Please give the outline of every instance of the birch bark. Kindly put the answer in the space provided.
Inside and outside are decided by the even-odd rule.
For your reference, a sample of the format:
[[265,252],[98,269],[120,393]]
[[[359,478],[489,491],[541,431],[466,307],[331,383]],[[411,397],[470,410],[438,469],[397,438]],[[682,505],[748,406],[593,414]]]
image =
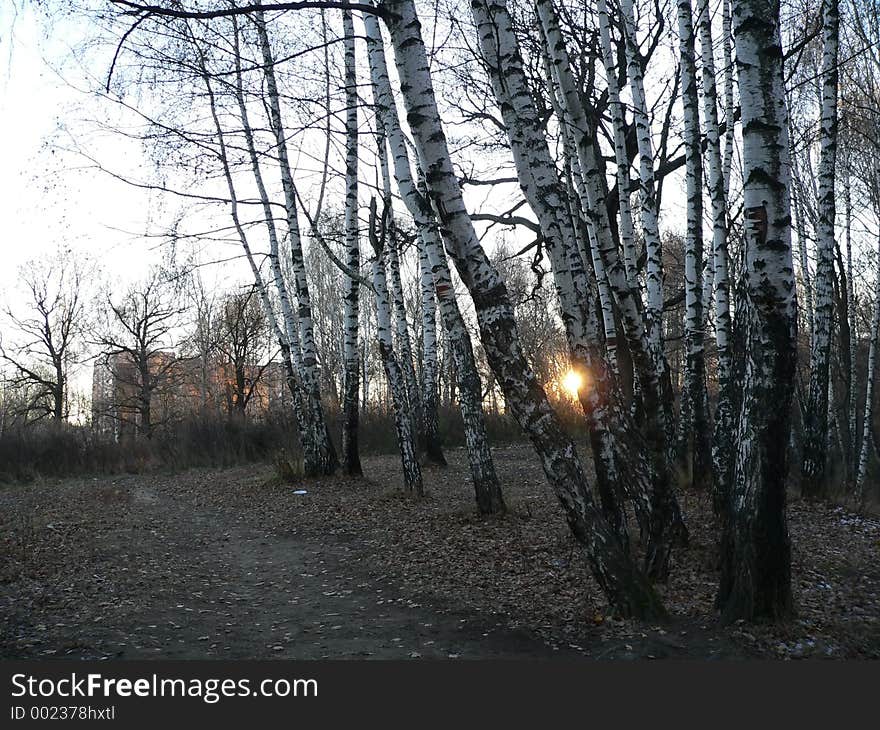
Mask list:
[[[355,34],[352,11],[343,9],[344,60],[346,114],[345,209],[344,213],[345,261],[348,271],[360,272],[360,259],[358,217],[358,104]],[[359,281],[353,276],[344,274],[345,285],[343,309],[343,387],[341,457],[343,472],[350,476],[362,475],[358,441],[359,413],[360,359],[358,335],[359,327]]]
[[741,325],[744,330],[742,401],[737,414],[736,440],[737,448],[728,504],[729,518],[724,523],[721,582],[718,601],[725,621],[766,619],[779,620],[792,614],[790,547],[786,515],[787,451],[796,360],[797,307],[791,247],[790,180],[788,114],[785,100],[778,0],[733,0],[734,35],[742,114],[744,198],[744,302]]
[[[710,7],[709,0],[700,0],[698,18],[702,67],[702,98],[707,141],[706,152],[709,194],[712,210],[714,291],[718,394],[715,416],[715,427],[712,446],[713,478],[716,512],[721,511],[723,500],[717,486],[728,481],[732,453],[730,435],[732,429],[730,327],[730,289],[728,259],[727,182],[725,175],[725,162],[722,157],[717,99],[716,75]],[[732,92],[731,69],[725,68],[725,97]],[[727,106],[726,119],[732,130],[732,114]],[[723,41],[726,56],[730,54],[726,37]],[[724,153],[733,144],[728,141]],[[729,0],[723,0],[726,8]]]
[[644,84],[641,53],[638,42],[633,0],[619,0],[623,21],[624,41],[639,159],[639,172],[640,216],[646,251],[646,313],[651,344],[656,349],[662,349],[663,272],[662,259],[662,249],[657,212],[656,189],[654,167],[654,152]]
[[880,337],[880,236],[878,236],[876,277],[874,306],[871,327],[866,379],[866,390],[861,441],[857,456],[858,464],[855,488],[855,494],[858,501],[863,502],[865,495],[865,485],[869,455],[871,450],[873,421],[874,385],[876,378],[876,364],[878,341]]
[[472,222],[465,209],[438,112],[419,20],[412,0],[386,0],[380,6],[389,12],[386,21],[390,32],[410,127],[424,170],[431,203],[435,208],[444,242],[473,298],[483,346],[513,415],[529,437],[539,455],[545,473],[563,507],[569,525],[577,539],[585,545],[592,572],[614,608],[622,614],[643,617],[664,614],[661,603],[645,577],[628,558],[618,538],[593,501],[586,475],[575,447],[564,432],[524,356],[506,288],[479,243]]
[[392,325],[392,310],[386,278],[385,255],[390,209],[386,207],[382,214],[380,223],[377,216],[375,197],[371,202],[369,238],[375,254],[372,263],[373,284],[375,291],[378,347],[390,390],[403,472],[405,489],[421,497],[424,493],[421,472],[416,451],[412,423],[408,409],[405,376],[397,360],[393,344]]
[[[548,144],[524,73],[522,59],[509,14],[503,0],[471,0],[471,11],[477,28],[482,54],[506,129],[515,166],[523,194],[538,218],[545,249],[549,256],[572,364],[576,370],[583,372],[593,391],[610,386],[598,345],[594,314],[590,311],[592,298],[565,198],[565,192],[549,150]],[[608,448],[597,451],[597,484],[605,516],[620,536],[622,544],[627,544],[625,516],[616,493],[619,489],[613,458],[614,446],[608,443]],[[613,438],[607,430],[605,409],[594,412],[585,399],[584,407],[592,429],[601,428],[607,440]],[[603,401],[611,397],[606,389],[596,394]]]
[[[690,475],[691,484],[707,488],[711,483],[710,444],[704,344],[703,287],[703,254],[702,153],[697,82],[694,31],[691,0],[678,0],[678,23],[681,93],[683,109],[687,199],[687,230],[685,240],[685,325],[686,357],[683,396],[688,400],[680,421],[686,470]],[[717,126],[714,136],[717,143]]]
[[309,291],[304,261],[297,210],[296,194],[292,171],[288,156],[285,129],[282,120],[280,98],[275,75],[275,63],[263,12],[260,8],[253,15],[258,35],[264,67],[263,71],[266,84],[266,99],[271,130],[275,137],[279,168],[284,196],[293,275],[297,299],[300,349],[302,354],[302,376],[305,392],[307,415],[312,433],[304,457],[306,474],[310,476],[332,474],[338,464],[338,458],[327,428],[321,401],[317,359]]
[[825,495],[828,427],[828,398],[833,298],[835,202],[835,180],[838,116],[837,107],[839,24],[839,0],[823,0],[823,25],[822,96],[820,128],[820,145],[817,240],[817,263],[815,281],[815,308],[811,348],[810,385],[804,422],[804,438],[801,487],[804,497],[817,498]]
[[609,108],[612,122],[618,195],[619,237],[624,256],[625,268],[630,289],[638,292],[638,283],[636,273],[636,245],[631,206],[630,183],[630,164],[626,146],[626,125],[624,105],[621,101],[617,77],[617,65],[611,41],[610,22],[606,0],[596,0],[596,7],[603,64],[606,71],[606,80]]
[[420,292],[423,336],[422,399],[423,422],[422,426],[426,453],[430,461],[440,466],[446,466],[447,463],[441,447],[438,418],[437,334],[436,305],[433,277],[424,242],[420,237],[418,244]]
[[[218,156],[230,198],[230,214],[238,237],[253,275],[261,303],[280,348],[287,377],[287,383],[291,392],[293,408],[297,423],[300,443],[305,454],[310,432],[303,402],[303,389],[293,357],[289,333],[283,330],[280,326],[259,267],[257,264],[239,214],[238,199],[227,152],[226,137],[217,109],[216,98],[201,47],[197,45],[199,59],[199,70],[205,84],[212,121],[216,132],[219,151]],[[240,56],[237,52],[238,30],[236,26],[233,33],[236,46],[236,65],[237,97],[241,94]],[[270,238],[273,234],[273,222],[267,215],[267,230]],[[259,166],[253,168],[259,180]],[[243,117],[243,126],[247,131],[246,117]]]
[[[670,546],[675,539],[685,540],[686,532],[675,497],[671,489],[667,460],[668,426],[671,422],[671,392],[664,389],[661,397],[661,372],[666,359],[652,343],[645,328],[639,299],[629,287],[610,228],[604,196],[602,174],[597,164],[595,142],[571,72],[567,49],[559,27],[555,10],[550,0],[537,0],[536,4],[554,73],[568,121],[577,141],[577,149],[592,228],[595,235],[594,248],[610,282],[622,320],[644,399],[645,426],[644,432],[655,474],[651,494],[653,535],[648,547],[647,568],[652,577],[663,578],[667,575]],[[509,60],[505,59],[505,69],[509,69]]]
[[473,352],[470,336],[458,306],[444,251],[425,190],[419,191],[413,179],[407,143],[402,131],[388,73],[380,27],[377,17],[367,14],[363,17],[366,36],[371,79],[377,116],[388,139],[395,178],[401,196],[418,229],[431,272],[440,311],[459,386],[459,403],[463,419],[469,462],[478,508],[482,515],[504,512],[505,507],[488,440],[482,406],[482,387]]

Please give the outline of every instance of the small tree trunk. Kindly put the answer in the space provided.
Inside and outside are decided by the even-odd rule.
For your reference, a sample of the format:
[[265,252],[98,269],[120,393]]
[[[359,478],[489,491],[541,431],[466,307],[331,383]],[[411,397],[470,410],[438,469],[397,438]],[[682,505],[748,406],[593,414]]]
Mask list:
[[873,424],[873,414],[874,386],[876,378],[876,364],[878,341],[880,334],[880,235],[878,237],[876,279],[874,308],[871,327],[866,379],[866,391],[861,442],[857,455],[858,464],[855,487],[855,494],[858,501],[863,503],[865,496],[865,484],[869,455],[871,448],[871,436]]
[[847,464],[849,465],[848,484],[852,485],[856,479],[855,469],[858,458],[857,454],[858,444],[857,440],[856,375],[857,345],[855,309],[856,310],[851,234],[852,230],[852,202],[850,176],[851,170],[848,150],[844,154],[844,173],[843,177],[845,217],[846,275],[846,311],[844,315],[847,332],[848,355],[846,408],[847,414],[847,441],[846,446]]
[[[678,23],[681,87],[683,107],[687,198],[687,231],[685,241],[685,296],[686,310],[685,323],[686,357],[683,397],[687,399],[680,425],[687,469],[693,485],[705,489],[711,485],[710,439],[704,346],[703,283],[703,249],[702,160],[695,53],[695,43],[691,0],[678,0]],[[711,56],[711,45],[707,52]]]
[[[343,472],[350,476],[360,476],[362,472],[358,443],[359,409],[358,395],[359,391],[360,357],[358,344],[359,306],[359,281],[353,276],[346,274],[343,313],[343,359],[344,363],[343,378],[342,433],[341,443]],[[343,10],[342,14],[345,39],[346,148],[346,173],[345,221],[346,265],[350,272],[360,272],[358,217],[358,104],[354,27],[351,10]]]
[[[225,134],[217,111],[215,97],[203,54],[199,49],[200,72],[205,83],[211,115],[219,145],[219,157],[230,198],[230,214],[238,237],[253,275],[262,305],[281,351],[296,420],[298,427],[298,434],[303,453],[307,451],[310,435],[310,431],[303,403],[303,393],[293,353],[294,349],[291,339],[295,332],[292,322],[286,315],[284,332],[279,323],[260,270],[252,251],[238,212],[238,200],[226,149]],[[243,99],[240,55],[238,51],[239,33],[236,25],[234,34],[236,73],[236,93],[241,113],[241,119],[246,140],[250,140],[248,148],[266,219],[267,230],[271,247],[273,241],[277,253],[277,236],[258,162],[256,156],[246,110]],[[278,293],[286,292],[286,287]]]
[[637,38],[633,0],[621,0],[620,5],[623,18],[624,42],[633,108],[633,116],[639,156],[639,188],[641,208],[640,215],[646,251],[646,314],[650,339],[655,349],[662,350],[663,271],[661,242],[659,233],[654,166],[654,153],[644,83],[642,63]]
[[423,240],[419,240],[420,285],[423,339],[423,363],[422,382],[423,426],[425,450],[429,460],[437,465],[446,466],[447,462],[443,453],[439,431],[438,414],[437,336],[436,305],[432,272]]
[[804,423],[804,442],[801,486],[803,495],[808,498],[823,497],[827,488],[826,473],[828,426],[828,397],[833,299],[835,202],[835,177],[838,117],[837,108],[839,25],[838,0],[823,0],[823,13],[822,107],[820,125],[820,148],[818,205],[819,211],[817,230],[816,306],[811,347],[810,386]]
[[626,125],[624,109],[617,80],[617,68],[616,57],[611,45],[610,24],[606,0],[596,0],[596,6],[603,63],[606,70],[609,110],[612,121],[618,195],[619,236],[624,256],[625,268],[629,285],[633,291],[639,291],[636,273],[636,252],[635,237],[630,198],[629,158],[626,147]]
[[[730,437],[733,428],[730,335],[730,290],[728,258],[727,197],[724,161],[721,150],[710,4],[708,0],[700,0],[699,13],[699,27],[702,69],[703,104],[707,146],[708,187],[712,211],[714,292],[718,395],[715,413],[715,427],[712,445],[714,500],[716,515],[722,517],[725,498],[721,490],[729,482],[732,456],[732,441]],[[725,95],[732,94],[732,69],[724,69]],[[729,39],[723,40],[726,54],[729,49]],[[733,125],[732,114],[726,117],[728,125]],[[728,0],[724,0],[726,11],[729,15]],[[727,27],[724,33],[729,32],[729,17]]]
[[404,477],[404,488],[420,497],[424,494],[422,478],[416,452],[411,419],[407,410],[406,385],[404,375],[397,361],[393,345],[392,328],[392,314],[385,270],[384,254],[388,215],[389,211],[387,207],[382,215],[381,234],[377,230],[378,224],[374,197],[371,207],[369,235],[374,251],[372,269],[376,306],[378,347],[390,390]]
[[302,356],[302,377],[305,393],[304,405],[311,434],[304,455],[304,470],[308,476],[328,475],[333,473],[338,465],[338,458],[327,428],[321,401],[317,354],[315,344],[309,290],[305,267],[297,210],[296,191],[288,156],[285,129],[282,122],[280,99],[274,72],[275,63],[262,10],[257,10],[254,15],[264,66],[263,70],[267,89],[266,99],[269,115],[270,128],[275,138],[285,206],[291,255],[291,262],[298,304],[299,339]]
[[[395,177],[401,196],[417,227],[432,278],[432,287],[436,295],[447,340],[444,356],[451,355],[460,389],[459,400],[463,421],[470,468],[475,490],[477,506],[481,514],[496,514],[504,511],[505,507],[488,440],[482,406],[482,388],[469,334],[459,309],[446,258],[425,189],[418,190],[412,176],[407,143],[401,129],[395,101],[392,94],[379,23],[374,15],[364,15],[371,78],[378,121],[388,138]],[[454,379],[449,377],[448,404],[453,400]]]

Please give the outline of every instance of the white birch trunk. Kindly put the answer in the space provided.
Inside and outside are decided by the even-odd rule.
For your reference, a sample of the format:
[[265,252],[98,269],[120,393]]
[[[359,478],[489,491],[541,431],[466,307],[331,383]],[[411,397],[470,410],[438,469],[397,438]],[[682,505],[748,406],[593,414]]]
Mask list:
[[732,167],[735,137],[735,124],[734,81],[733,42],[731,24],[730,0],[722,0],[722,48],[723,70],[724,114],[725,125],[724,146],[722,170],[725,200],[729,195],[732,173]]
[[804,439],[801,487],[804,497],[815,498],[825,495],[828,427],[828,391],[833,299],[835,202],[835,180],[838,118],[837,107],[839,24],[838,0],[823,0],[823,27],[822,98],[820,128],[820,157],[818,175],[817,267],[815,281],[816,304],[812,335],[810,385],[804,422]]
[[554,73],[561,95],[561,101],[577,142],[578,159],[581,169],[592,228],[595,235],[594,248],[609,280],[619,309],[645,403],[645,437],[651,451],[650,457],[656,477],[652,494],[652,525],[655,532],[649,545],[648,568],[650,573],[659,578],[664,577],[668,568],[669,547],[677,534],[683,536],[685,532],[676,500],[671,490],[666,455],[668,440],[667,425],[671,420],[666,409],[671,399],[661,397],[660,376],[664,356],[652,345],[645,328],[639,299],[629,287],[607,217],[601,173],[597,165],[595,143],[571,71],[567,50],[559,28],[555,11],[550,0],[539,0],[536,4]]
[[[805,297],[805,308],[807,316],[808,330],[812,341],[814,307],[813,300],[812,276],[809,267],[807,256],[807,232],[804,208],[800,200],[800,187],[795,183],[791,188],[792,205],[795,221],[798,244],[798,251],[801,279],[803,285]],[[796,164],[793,164],[793,172],[796,180],[798,173]]]
[[377,117],[388,139],[395,178],[401,196],[418,229],[432,275],[432,280],[460,388],[460,404],[470,467],[479,511],[483,514],[503,513],[505,507],[488,440],[482,406],[482,387],[473,352],[470,336],[458,306],[442,243],[433,218],[433,212],[423,191],[418,190],[413,179],[407,143],[402,131],[388,73],[379,22],[375,16],[367,14],[364,19],[371,78]]
[[386,0],[381,6],[389,12],[386,21],[390,32],[410,126],[443,238],[464,283],[472,294],[483,344],[490,364],[504,393],[507,405],[536,448],[546,475],[564,509],[568,523],[574,534],[586,547],[593,574],[616,610],[627,615],[649,616],[662,614],[663,610],[650,584],[627,557],[615,534],[594,503],[586,476],[574,445],[565,434],[542,389],[528,365],[520,344],[512,308],[504,285],[479,243],[473,224],[466,211],[438,112],[420,24],[412,0]]
[[858,465],[855,486],[855,497],[861,504],[865,497],[865,485],[869,456],[871,450],[872,440],[874,393],[874,385],[876,378],[876,364],[878,341],[880,334],[880,236],[878,236],[877,259],[877,266],[875,272],[875,297],[871,327],[866,379],[866,391],[861,440],[857,455]]
[[685,331],[686,355],[683,397],[687,399],[681,420],[683,454],[692,485],[708,489],[711,482],[710,448],[704,348],[703,283],[703,247],[702,157],[694,34],[691,0],[678,0],[678,23],[681,93],[683,109],[687,199],[687,228],[685,240]]
[[[421,497],[424,493],[421,472],[417,456],[411,418],[408,410],[405,377],[395,354],[392,331],[392,311],[386,277],[384,257],[389,209],[383,211],[381,224],[377,219],[375,197],[371,205],[369,235],[374,251],[372,266],[373,284],[375,291],[378,348],[390,389],[403,471],[405,489]],[[381,234],[376,230],[381,225]]]
[[744,201],[744,307],[737,309],[738,322],[745,330],[742,370],[742,400],[737,415],[735,463],[731,483],[726,486],[728,513],[722,524],[722,574],[718,600],[725,621],[787,618],[792,610],[790,547],[786,515],[787,452],[796,361],[797,307],[791,246],[790,179],[788,116],[785,100],[778,0],[733,0],[734,33],[742,114]]
[[[591,310],[592,299],[565,198],[565,191],[550,153],[524,72],[522,60],[510,17],[503,0],[472,0],[471,7],[482,51],[499,108],[506,126],[511,150],[523,194],[538,218],[545,249],[549,256],[572,362],[575,369],[585,371],[586,381],[593,383],[592,388],[602,400],[612,397],[608,390],[611,385],[599,350],[594,316]],[[613,462],[614,447],[610,444],[597,452],[597,482],[605,516],[619,534],[623,545],[627,545],[625,515],[619,503],[617,470]],[[583,407],[593,429],[600,428],[608,439],[605,409],[596,412],[586,400]]]
[[[725,177],[725,163],[722,157],[717,99],[716,73],[713,49],[712,20],[709,0],[700,0],[698,23],[699,27],[702,69],[703,105],[707,144],[706,155],[708,171],[708,184],[712,213],[713,241],[712,245],[717,361],[718,398],[715,414],[715,428],[712,449],[716,512],[722,508],[722,499],[717,487],[728,480],[732,454],[730,434],[732,429],[730,326],[731,321],[728,255],[727,198],[727,181]],[[728,91],[732,98],[732,69],[725,68],[725,102],[733,102],[727,98]],[[733,124],[730,107],[726,107],[726,120],[732,134]],[[725,55],[729,55],[729,39],[724,38]],[[724,33],[729,32],[729,18]],[[722,0],[727,8],[729,0]]]
[[[408,406],[407,411],[411,419],[418,452],[425,452],[424,423],[424,414],[421,394],[416,377],[403,291],[399,250],[399,237],[391,205],[391,186],[385,130],[380,127],[377,137],[377,144],[384,203],[389,211],[388,238],[385,253],[387,278],[388,277],[395,337],[395,348],[398,355],[398,363],[404,374]],[[435,454],[425,454],[434,462],[439,445],[435,444]],[[440,450],[441,461],[435,463],[445,464]]]
[[846,267],[846,310],[845,315],[848,334],[848,352],[847,395],[846,407],[847,411],[847,428],[846,461],[849,467],[848,484],[852,484],[855,479],[855,471],[857,459],[857,448],[856,375],[857,344],[855,311],[856,307],[853,274],[852,239],[852,202],[850,174],[851,170],[849,152],[845,149],[844,156],[843,173],[845,229]]
[[[219,150],[218,157],[221,164],[230,199],[230,214],[238,237],[253,275],[261,303],[268,319],[273,333],[280,347],[287,376],[287,382],[291,393],[294,412],[298,426],[300,441],[304,454],[310,433],[304,405],[304,391],[299,374],[295,364],[290,340],[287,332],[282,330],[269,296],[267,288],[255,259],[239,215],[238,198],[229,164],[225,135],[216,106],[216,98],[205,63],[204,55],[199,47],[200,70],[206,87],[211,115],[217,137]],[[238,93],[241,94],[240,57],[236,52],[237,83]],[[272,224],[267,215],[267,232],[272,235]],[[237,51],[238,35],[237,27],[234,34]],[[255,167],[255,173],[259,176],[259,168]],[[246,119],[242,120],[247,130]]]
[[633,116],[638,148],[640,181],[639,190],[641,206],[640,215],[646,251],[646,313],[652,346],[656,349],[662,349],[663,272],[662,249],[657,212],[656,189],[654,167],[654,152],[645,91],[640,49],[638,42],[633,0],[620,0],[629,81],[633,107]]
[[424,243],[420,236],[418,248],[419,258],[419,273],[422,325],[423,362],[422,367],[422,408],[423,420],[422,427],[426,454],[431,462],[441,466],[446,466],[446,461],[441,447],[438,418],[437,330],[436,312],[437,308],[434,292],[433,276]]
[[305,470],[308,476],[333,474],[338,464],[338,459],[326,425],[321,400],[317,353],[315,342],[308,283],[306,273],[297,210],[296,191],[287,150],[287,144],[274,68],[275,63],[262,10],[256,10],[254,16],[264,66],[263,71],[267,89],[266,99],[271,130],[275,138],[284,199],[291,255],[291,266],[296,291],[300,349],[302,360],[302,378],[306,392],[306,405],[312,434],[306,449]]
[[[346,475],[357,476],[362,474],[358,445],[360,368],[359,339],[359,282],[356,277],[345,273],[345,285],[343,311],[343,384],[341,458],[343,471]],[[344,9],[342,13],[345,49],[344,54],[345,63],[346,135],[345,198],[344,227],[346,256],[345,261],[347,269],[351,272],[360,272],[360,258],[358,216],[358,105],[355,34],[352,12]]]
[[629,285],[633,291],[638,291],[638,283],[636,273],[636,247],[630,197],[629,157],[626,148],[626,127],[624,106],[620,98],[620,91],[617,80],[617,64],[611,42],[609,15],[606,0],[596,0],[600,43],[604,68],[605,68],[609,110],[612,123],[618,193],[620,241],[624,256],[625,268]]

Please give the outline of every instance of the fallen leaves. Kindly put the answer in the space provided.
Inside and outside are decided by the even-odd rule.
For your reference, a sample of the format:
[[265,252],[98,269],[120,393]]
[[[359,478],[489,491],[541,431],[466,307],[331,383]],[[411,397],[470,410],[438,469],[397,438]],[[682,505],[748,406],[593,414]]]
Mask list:
[[[87,636],[69,651],[82,655],[101,654],[96,645],[136,645],[152,652],[164,639],[147,626],[136,636],[115,636],[110,628],[131,621],[148,596],[167,596],[168,613],[158,625],[186,639],[189,624],[217,615],[216,634],[228,637],[224,646],[208,646],[215,633],[190,635],[208,652],[247,651],[246,645],[230,643],[255,602],[267,597],[263,610],[279,620],[285,611],[301,611],[320,598],[319,623],[301,634],[323,636],[343,633],[349,626],[344,609],[358,593],[366,615],[395,612],[421,617],[425,610],[462,614],[542,638],[547,644],[599,657],[662,656],[880,657],[880,562],[880,521],[853,514],[839,507],[793,502],[789,509],[797,619],[786,626],[719,627],[713,605],[717,586],[714,552],[716,533],[706,495],[680,495],[691,533],[691,548],[674,552],[671,581],[658,589],[673,617],[671,626],[645,626],[611,616],[533,456],[526,447],[494,450],[510,513],[500,519],[478,517],[463,452],[449,452],[450,468],[423,470],[428,496],[419,502],[401,492],[399,460],[392,456],[363,459],[368,480],[311,480],[302,486],[308,497],[271,481],[271,468],[258,466],[221,470],[195,470],[178,475],[114,477],[0,489],[0,614],[3,618],[0,649],[5,657],[44,652],[43,637],[76,631]],[[247,586],[236,585],[216,552],[240,550],[241,534],[251,535],[243,548],[261,556],[281,539],[308,546],[311,560],[287,565],[284,554],[241,575]],[[254,629],[267,639],[259,648],[276,654],[287,650],[290,631],[271,619]],[[392,633],[384,641],[408,655],[459,656],[433,639],[414,648]],[[88,629],[90,622],[104,624],[102,644]],[[187,515],[191,527],[174,524],[173,509]],[[431,621],[420,621],[420,631],[435,631]],[[362,647],[352,647],[352,655],[374,655]]]

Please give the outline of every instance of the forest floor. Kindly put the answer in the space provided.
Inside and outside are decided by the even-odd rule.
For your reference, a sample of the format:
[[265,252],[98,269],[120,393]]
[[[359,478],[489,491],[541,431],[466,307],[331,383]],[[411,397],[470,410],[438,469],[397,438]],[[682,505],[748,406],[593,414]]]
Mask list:
[[671,581],[660,589],[672,618],[661,626],[611,618],[528,445],[494,450],[509,509],[506,518],[482,519],[476,515],[464,452],[452,451],[447,469],[424,469],[428,497],[418,502],[401,493],[399,460],[389,456],[364,459],[365,480],[331,479],[280,485],[269,465],[193,471],[172,475],[126,475],[0,487],[0,658],[534,658],[563,657],[622,658],[880,658],[880,520],[856,515],[840,507],[792,501],[789,508],[797,618],[785,626],[720,626],[712,605],[718,581],[713,558],[714,531],[708,495],[685,494],[681,497],[691,533],[690,548],[675,552]]

